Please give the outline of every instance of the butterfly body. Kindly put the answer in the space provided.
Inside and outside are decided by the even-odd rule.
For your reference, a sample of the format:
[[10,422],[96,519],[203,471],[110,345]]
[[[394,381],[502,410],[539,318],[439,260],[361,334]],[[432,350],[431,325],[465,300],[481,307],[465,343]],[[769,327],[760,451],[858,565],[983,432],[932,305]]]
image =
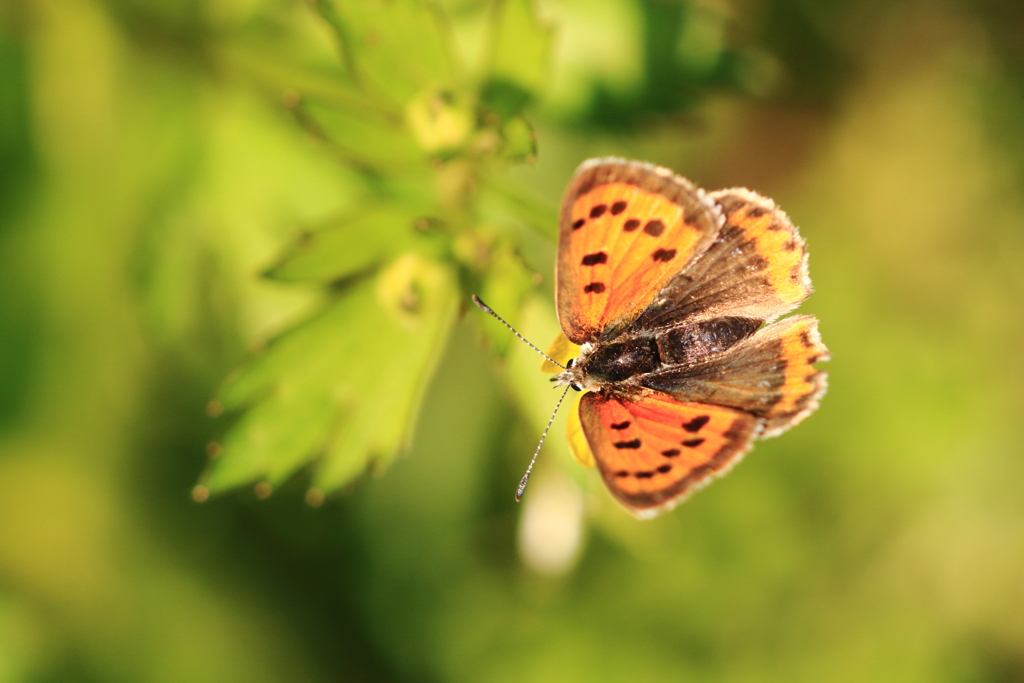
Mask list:
[[641,393],[667,371],[685,376],[687,368],[699,366],[753,333],[761,325],[761,321],[742,318],[724,318],[714,320],[663,327],[639,334],[627,333],[607,342],[593,342],[582,345],[579,355],[567,370],[554,378],[558,385],[569,385],[585,390]]
[[578,355],[554,381],[587,392],[581,397],[578,420],[604,480],[615,497],[638,516],[650,516],[671,507],[740,460],[755,438],[777,435],[813,411],[825,389],[825,374],[812,366],[828,357],[813,317],[799,316],[772,323],[811,294],[804,242],[786,216],[771,201],[742,188],[707,194],[671,171],[644,163],[610,158],[584,162],[566,192],[561,218],[556,300],[564,337],[580,347]]

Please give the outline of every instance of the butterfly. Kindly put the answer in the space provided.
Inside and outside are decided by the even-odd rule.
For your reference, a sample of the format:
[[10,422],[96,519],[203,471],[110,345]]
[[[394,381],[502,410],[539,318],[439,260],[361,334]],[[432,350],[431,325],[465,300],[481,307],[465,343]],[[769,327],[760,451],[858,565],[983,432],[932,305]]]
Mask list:
[[[813,364],[830,359],[812,316],[802,315],[776,321],[812,294],[805,243],[789,219],[771,200],[741,187],[707,193],[665,167],[615,157],[586,160],[577,170],[563,198],[556,276],[556,308],[562,332],[547,354],[542,370],[562,371],[551,380],[583,393],[568,417],[568,439],[575,458],[587,466],[596,465],[611,494],[637,517],[648,518],[671,508],[736,464],[759,438],[775,437],[813,413],[826,389],[826,375]],[[522,494],[540,448],[540,444],[516,494]],[[478,306],[508,326],[495,312],[474,296]]]
[[777,321],[812,293],[804,241],[786,215],[770,200],[742,187],[706,193],[667,168],[616,158],[597,158],[582,163],[569,184],[562,204],[556,276],[556,308],[563,335],[553,344],[550,354],[564,359],[577,354],[564,365],[544,363],[548,369],[564,368],[552,381],[584,392],[569,417],[569,442],[578,460],[595,463],[612,496],[638,517],[650,517],[671,508],[736,464],[758,439],[777,436],[813,413],[826,389],[826,374],[813,366],[830,358],[813,316],[800,315]]

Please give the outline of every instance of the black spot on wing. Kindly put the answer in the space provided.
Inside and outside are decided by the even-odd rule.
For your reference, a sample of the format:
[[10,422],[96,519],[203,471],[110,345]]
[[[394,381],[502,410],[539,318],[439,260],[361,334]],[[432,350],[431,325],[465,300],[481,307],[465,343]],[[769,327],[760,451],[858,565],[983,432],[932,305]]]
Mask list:
[[625,210],[627,206],[627,202],[620,200],[613,203],[610,210],[612,215],[619,215]]
[[580,228],[585,224],[586,220],[587,219],[581,218],[572,223],[572,227],[575,231],[576,230]]
[[705,440],[704,438],[697,438],[682,442],[682,445],[691,448],[696,448],[703,444]]
[[677,253],[677,249],[667,249],[660,248],[652,253],[652,259],[657,262],[667,262],[673,259]]
[[694,433],[698,431],[710,421],[710,415],[701,415],[683,424],[682,427],[687,431]]
[[755,206],[748,210],[747,216],[753,218],[757,218],[763,216],[768,211],[761,207],[757,207]]
[[614,442],[614,446],[619,449],[639,449],[641,446],[641,442],[639,438],[630,441]]
[[654,476],[654,472],[650,471],[640,471],[635,474],[635,478],[642,479],[651,478]]
[[636,230],[640,227],[640,221],[637,219],[628,219],[623,226],[623,230],[626,232],[632,232]]
[[582,258],[582,265],[586,266],[590,266],[607,263],[607,255],[604,251],[586,255]]
[[605,287],[604,283],[598,282],[591,282],[584,287],[584,292],[589,293],[601,293],[605,291]]
[[622,430],[628,428],[631,424],[631,422],[627,420],[620,423],[612,424],[611,428],[615,430]]
[[657,471],[661,473],[665,473],[669,472],[672,468],[672,465],[667,464],[661,466],[657,468]]
[[629,472],[625,470],[620,470],[615,473],[615,476],[622,478],[629,476]]
[[598,218],[606,212],[607,208],[606,204],[600,204],[591,208],[590,212],[589,214],[591,218]]
[[644,227],[644,232],[649,235],[656,237],[661,235],[665,230],[665,223],[659,219],[654,219],[649,221],[648,221]]
[[672,448],[674,449],[668,449],[661,452],[662,455],[666,457],[673,457],[677,456],[682,452],[678,449]]

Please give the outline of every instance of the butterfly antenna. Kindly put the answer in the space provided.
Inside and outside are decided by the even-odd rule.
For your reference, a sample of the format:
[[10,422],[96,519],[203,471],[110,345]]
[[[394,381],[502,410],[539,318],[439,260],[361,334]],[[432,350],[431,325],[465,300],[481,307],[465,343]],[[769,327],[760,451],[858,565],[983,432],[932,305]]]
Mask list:
[[504,325],[521,340],[551,363],[565,370],[565,366],[555,361],[533,344],[526,339],[519,333],[507,322],[496,313],[480,299],[477,295],[473,294],[472,298],[475,304],[482,310],[492,316]]
[[548,433],[558,411],[570,387],[568,385],[557,403],[551,416],[546,426],[528,467],[518,486],[515,497],[517,502],[521,500],[533,468]]

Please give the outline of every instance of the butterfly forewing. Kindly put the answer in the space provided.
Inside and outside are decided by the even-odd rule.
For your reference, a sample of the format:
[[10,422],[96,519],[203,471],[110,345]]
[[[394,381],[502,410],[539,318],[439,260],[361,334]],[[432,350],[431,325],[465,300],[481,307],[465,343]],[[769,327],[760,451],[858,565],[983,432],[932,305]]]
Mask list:
[[655,329],[668,325],[727,317],[772,320],[792,310],[812,293],[808,272],[805,243],[784,212],[777,208],[771,200],[743,188],[712,192],[709,196],[720,206],[726,222],[715,240],[697,261],[674,277],[658,295],[654,303],[635,322],[635,329]]
[[669,170],[642,163],[611,159],[596,159],[581,165],[568,189],[562,207],[556,296],[560,323],[568,339],[577,344],[610,338],[627,327],[653,300],[668,282],[712,244],[722,222],[719,210],[702,192]]
[[622,396],[604,393],[586,393],[580,401],[580,421],[604,481],[617,499],[638,516],[647,517],[674,506],[690,493],[726,471],[742,457],[760,428],[760,422],[748,413],[719,406],[677,400],[664,394],[653,392],[643,396]]

